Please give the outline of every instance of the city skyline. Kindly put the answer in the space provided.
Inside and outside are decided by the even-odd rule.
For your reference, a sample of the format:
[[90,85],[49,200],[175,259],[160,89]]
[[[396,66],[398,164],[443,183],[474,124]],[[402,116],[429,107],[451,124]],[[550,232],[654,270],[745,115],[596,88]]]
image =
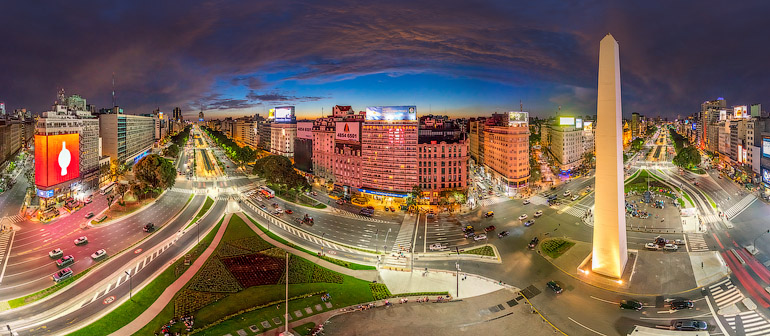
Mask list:
[[[0,56],[4,78],[0,83],[0,99],[11,109],[27,107],[36,114],[48,110],[58,88],[82,95],[100,107],[110,107],[114,72],[117,103],[130,114],[150,113],[156,106],[167,112],[180,105],[186,118],[192,119],[202,106],[208,119],[267,113],[268,108],[279,105],[297,105],[297,118],[316,118],[336,105],[352,105],[357,111],[373,105],[417,105],[419,115],[431,113],[460,117],[519,110],[521,101],[532,116],[545,117],[555,114],[560,106],[563,114],[595,115],[597,39],[610,31],[627,52],[621,57],[625,118],[633,111],[650,116],[676,117],[698,112],[700,102],[725,96],[731,106],[765,102],[762,90],[770,76],[761,56],[763,48],[744,41],[762,41],[762,10],[746,3],[725,8],[707,4],[668,6],[663,12],[658,4],[625,4],[621,7],[579,5],[558,7],[547,4],[523,7],[515,4],[488,2],[470,5],[458,3],[380,4],[373,5],[269,2],[238,4],[202,3],[189,7],[142,2],[118,5],[96,3],[49,5],[46,11],[20,2],[0,6],[7,15],[1,35],[8,52]],[[702,25],[703,18],[741,17],[727,25]]]

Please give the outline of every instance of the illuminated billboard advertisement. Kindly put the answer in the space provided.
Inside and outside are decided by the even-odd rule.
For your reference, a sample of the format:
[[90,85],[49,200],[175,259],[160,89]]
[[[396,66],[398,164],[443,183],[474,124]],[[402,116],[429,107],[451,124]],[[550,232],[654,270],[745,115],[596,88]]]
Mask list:
[[738,119],[743,118],[750,118],[750,114],[748,114],[748,107],[746,106],[738,106],[734,107],[734,118]]
[[770,170],[763,168],[762,171],[762,181],[766,184],[770,184]]
[[312,134],[312,130],[313,122],[297,122],[297,138],[306,139],[311,139],[313,138]]
[[727,111],[725,110],[720,110],[719,122],[720,121],[728,120],[727,119]]
[[275,107],[274,115],[275,117],[275,121],[281,123],[289,123],[294,120],[295,106],[283,106],[281,107]]
[[64,134],[60,135],[35,135],[35,184],[42,187],[47,187],[55,185],[75,179],[79,177],[79,134]]
[[275,110],[276,109],[273,108],[269,109],[268,116],[268,120],[273,120],[275,117]]
[[559,125],[575,125],[575,118],[573,117],[559,117]]
[[512,112],[508,112],[508,126],[516,126],[526,124],[528,123],[528,112],[520,112],[510,111]]
[[336,126],[335,138],[336,140],[351,141],[360,142],[360,122],[337,122],[335,128]]
[[37,189],[37,196],[41,198],[52,198],[54,195],[54,190],[43,190]]
[[762,156],[766,157],[770,157],[770,138],[763,138],[762,147]]
[[593,128],[593,122],[591,121],[585,121],[583,124],[584,131],[591,131]]
[[696,123],[693,123],[692,126],[692,130],[696,130]]
[[575,119],[575,128],[582,128],[583,126],[583,120],[581,119]]
[[412,121],[417,120],[416,115],[416,106],[371,106],[366,108],[366,120],[376,121],[381,120],[387,121],[391,120],[404,121]]

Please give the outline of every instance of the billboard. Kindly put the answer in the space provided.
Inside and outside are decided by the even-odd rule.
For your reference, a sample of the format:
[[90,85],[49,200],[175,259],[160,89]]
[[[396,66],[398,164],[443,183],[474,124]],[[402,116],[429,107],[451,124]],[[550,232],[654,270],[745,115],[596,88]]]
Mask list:
[[581,119],[575,119],[575,128],[582,128],[583,126],[583,120]]
[[575,118],[573,117],[559,117],[559,125],[575,125]]
[[747,106],[737,106],[735,107],[734,108],[734,118],[738,119],[743,118],[749,118],[751,117],[749,113],[748,114],[748,110]]
[[337,122],[335,128],[336,126],[335,138],[336,140],[349,141],[360,142],[360,122]]
[[275,107],[274,111],[275,121],[281,123],[289,123],[294,120],[295,106],[283,106],[281,107]]
[[269,109],[268,116],[268,120],[273,120],[275,117],[275,110],[276,109],[273,108]]
[[41,198],[52,198],[54,195],[54,190],[45,190],[37,189],[37,196]]
[[312,133],[313,122],[297,122],[297,138],[306,139],[311,139],[313,138]]
[[762,171],[762,181],[766,184],[770,184],[770,170],[763,168]]
[[584,131],[591,131],[593,128],[593,122],[591,121],[586,121],[583,123],[584,127]]
[[371,106],[366,108],[366,120],[371,120],[375,121],[380,120],[385,120],[412,121],[417,120],[416,115],[416,106]]
[[763,138],[762,143],[762,156],[766,157],[770,157],[770,138]]
[[727,120],[727,111],[725,110],[720,110],[719,121],[722,121]]
[[47,187],[72,180],[79,177],[79,134],[63,134],[59,135],[35,135],[35,184],[42,187]]
[[511,111],[513,112],[508,112],[508,126],[512,126],[525,125],[528,123],[528,112],[517,112]]
[[692,126],[692,130],[696,130],[696,123],[693,123]]

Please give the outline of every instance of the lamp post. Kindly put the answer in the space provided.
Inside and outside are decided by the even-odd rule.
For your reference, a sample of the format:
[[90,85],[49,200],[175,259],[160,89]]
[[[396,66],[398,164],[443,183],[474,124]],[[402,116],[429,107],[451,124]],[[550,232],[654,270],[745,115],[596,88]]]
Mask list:
[[200,242],[200,221],[199,219],[196,223],[197,233],[197,244],[201,243]]
[[456,265],[456,298],[459,298],[459,272],[460,268],[459,263],[459,255],[460,255],[458,247],[455,247],[457,256]]
[[752,247],[753,247],[754,253],[755,255],[757,252],[757,250],[756,243],[759,238],[764,235],[770,233],[770,230],[767,230],[759,235],[754,239]]
[[323,256],[324,254],[324,247],[325,239],[324,241],[325,232],[322,233],[321,255]]
[[131,282],[132,276],[128,271],[124,271],[125,275],[126,273],[129,279],[129,297],[132,302],[132,284]]
[[288,307],[289,299],[288,293],[289,287],[289,271],[288,273],[289,267],[289,255],[288,251],[285,251],[286,266],[285,280],[286,278],[285,296],[286,300],[285,305],[285,330],[284,335],[288,335],[289,317],[289,311]]
[[384,244],[384,253],[387,249],[387,242],[390,231],[391,233],[392,228],[389,228],[387,234],[386,232],[386,236]]
[[379,229],[376,229],[375,238],[375,242],[376,252],[378,255],[378,233]]

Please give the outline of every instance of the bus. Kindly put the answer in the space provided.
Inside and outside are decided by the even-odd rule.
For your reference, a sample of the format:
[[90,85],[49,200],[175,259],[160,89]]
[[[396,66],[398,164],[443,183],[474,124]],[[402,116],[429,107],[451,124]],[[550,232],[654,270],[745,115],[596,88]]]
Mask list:
[[269,199],[274,197],[275,196],[275,192],[271,189],[265,186],[262,186],[260,189],[260,193],[265,197]]
[[100,194],[103,195],[110,193],[114,188],[116,183],[114,182],[108,183],[110,184],[103,186],[105,187],[100,188]]

